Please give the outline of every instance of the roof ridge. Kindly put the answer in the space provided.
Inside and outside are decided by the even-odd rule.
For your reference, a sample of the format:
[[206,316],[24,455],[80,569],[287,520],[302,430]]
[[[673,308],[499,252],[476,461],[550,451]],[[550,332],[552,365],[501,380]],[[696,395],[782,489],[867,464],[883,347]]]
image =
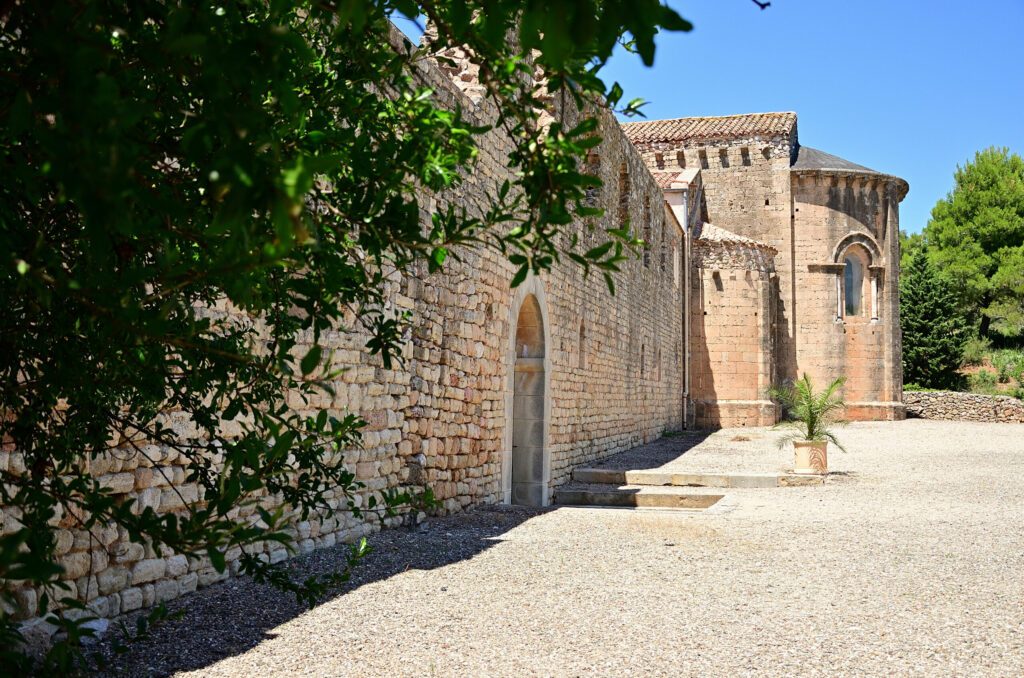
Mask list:
[[621,127],[630,126],[659,123],[674,122],[689,120],[713,120],[731,118],[738,118],[769,115],[773,116],[778,115],[797,115],[796,111],[765,111],[761,112],[757,112],[737,114],[732,114],[712,116],[684,116],[672,118],[662,118],[647,120],[631,121],[621,122]]
[[675,142],[687,140],[725,140],[755,137],[770,138],[788,137],[794,133],[797,125],[797,114],[792,111],[778,112],[750,113],[721,116],[697,116],[624,123],[620,126],[628,139],[635,144],[666,142]]

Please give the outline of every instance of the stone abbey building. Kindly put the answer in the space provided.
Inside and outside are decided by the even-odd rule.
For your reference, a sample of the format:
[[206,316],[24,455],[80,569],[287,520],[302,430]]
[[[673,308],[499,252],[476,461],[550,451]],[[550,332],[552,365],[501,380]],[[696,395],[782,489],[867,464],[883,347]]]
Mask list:
[[[645,443],[677,429],[772,425],[780,414],[767,395],[768,388],[807,371],[819,385],[846,374],[845,395],[852,418],[895,419],[903,417],[898,312],[898,206],[908,189],[907,182],[800,144],[795,113],[769,113],[619,124],[609,112],[601,113],[602,142],[585,161],[604,182],[591,199],[606,210],[599,223],[573,225],[587,249],[606,228],[629,224],[647,244],[641,255],[623,266],[612,297],[600,276],[587,277],[570,261],[511,290],[515,268],[494,250],[469,250],[442,274],[394,277],[390,291],[395,309],[412,311],[416,324],[400,367],[387,369],[364,349],[366,336],[336,331],[327,338],[341,367],[333,397],[306,405],[297,397],[292,406],[328,408],[335,414],[358,413],[368,422],[362,449],[350,451],[345,458],[369,493],[411,484],[430,486],[446,512],[478,503],[549,504],[554,488],[569,479],[572,468]],[[125,531],[110,527],[92,539],[69,523],[59,525],[58,550],[71,592],[102,616],[112,616],[176,597],[223,578],[206,559],[191,560],[129,542]],[[168,449],[151,451],[155,462],[126,454],[91,460],[91,471],[106,486],[160,512],[184,511],[187,503],[201,500],[198,487],[186,484],[183,461]],[[487,124],[496,113],[482,96],[471,64],[453,49],[450,62],[418,61],[418,76],[445,105],[460,106],[473,123]],[[478,164],[456,195],[423,196],[423,218],[452,200],[483,211],[507,175],[508,139],[494,129],[481,139]],[[301,552],[363,535],[376,527],[341,510],[294,525]],[[280,545],[266,544],[265,557],[276,563],[288,556]],[[173,424],[187,435],[189,424],[170,415]],[[234,573],[239,553],[228,553]],[[34,598],[25,592],[26,617]]]

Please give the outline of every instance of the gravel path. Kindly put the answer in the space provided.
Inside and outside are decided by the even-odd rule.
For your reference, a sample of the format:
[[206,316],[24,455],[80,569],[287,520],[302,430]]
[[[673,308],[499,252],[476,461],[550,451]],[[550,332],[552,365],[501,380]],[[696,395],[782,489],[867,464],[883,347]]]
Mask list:
[[[180,673],[208,676],[344,675],[511,676],[671,675],[716,676],[790,675],[811,676],[907,675],[1024,676],[1024,426],[917,421],[857,424],[841,433],[851,451],[832,460],[849,474],[831,477],[825,486],[728,491],[731,511],[701,514],[568,508],[546,511],[491,507],[428,523],[415,532],[392,530],[372,538],[377,550],[360,571],[353,590],[304,613],[284,598],[243,580],[216,586],[184,599],[186,618],[161,628],[154,640],[139,645],[112,670],[120,676]],[[329,550],[304,559],[301,568],[315,569],[334,556]],[[752,435],[745,429],[715,436]]]
[[[680,473],[773,473],[792,470],[792,451],[778,449],[775,441],[784,433],[762,428],[744,428],[707,432],[686,432],[669,436],[644,446],[623,452],[597,463],[593,467],[621,470],[655,470]],[[832,465],[844,463],[842,459],[834,459]]]

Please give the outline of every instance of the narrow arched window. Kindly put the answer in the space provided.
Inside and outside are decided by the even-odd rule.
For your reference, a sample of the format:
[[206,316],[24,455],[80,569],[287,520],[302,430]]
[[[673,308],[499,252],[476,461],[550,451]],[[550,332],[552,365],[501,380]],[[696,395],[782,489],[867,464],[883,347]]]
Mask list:
[[857,255],[846,255],[845,260],[844,282],[845,310],[846,316],[861,316],[863,311],[863,292],[864,270],[863,264]]

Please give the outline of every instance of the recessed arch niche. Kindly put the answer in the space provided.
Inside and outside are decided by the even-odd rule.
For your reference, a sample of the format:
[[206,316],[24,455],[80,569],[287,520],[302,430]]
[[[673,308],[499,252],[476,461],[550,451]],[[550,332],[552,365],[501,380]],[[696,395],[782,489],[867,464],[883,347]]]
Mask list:
[[502,469],[503,494],[505,503],[535,506],[548,505],[550,477],[550,453],[548,443],[549,394],[550,362],[549,356],[550,334],[542,285],[537,277],[531,277],[517,289],[510,324],[510,378],[506,410],[506,443]]

